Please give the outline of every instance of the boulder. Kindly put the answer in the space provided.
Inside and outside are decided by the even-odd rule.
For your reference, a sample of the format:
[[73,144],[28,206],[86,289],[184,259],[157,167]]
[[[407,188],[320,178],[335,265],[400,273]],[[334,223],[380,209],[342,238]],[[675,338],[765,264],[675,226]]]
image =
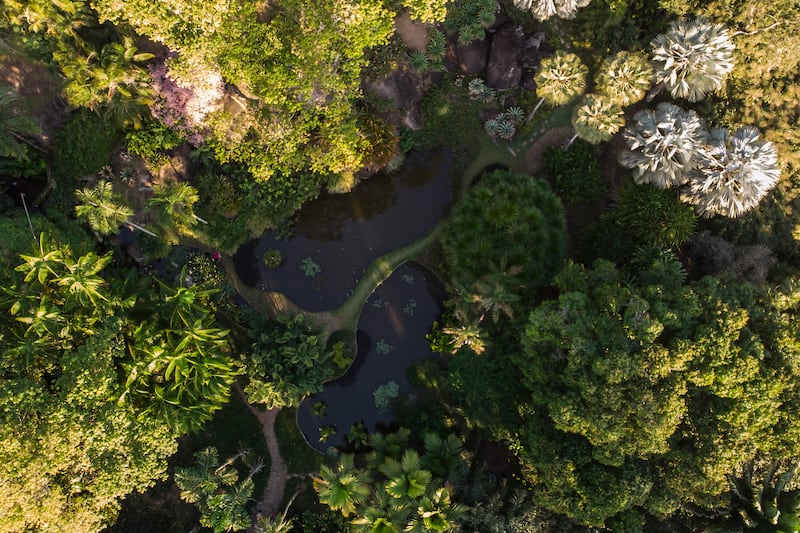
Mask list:
[[483,71],[486,67],[489,50],[489,46],[486,40],[475,41],[466,45],[461,44],[457,40],[451,44],[457,68],[466,74],[474,74]]
[[510,23],[501,27],[493,37],[487,67],[487,85],[496,89],[508,89],[519,84],[522,76],[521,60],[525,49],[526,37],[521,27]]

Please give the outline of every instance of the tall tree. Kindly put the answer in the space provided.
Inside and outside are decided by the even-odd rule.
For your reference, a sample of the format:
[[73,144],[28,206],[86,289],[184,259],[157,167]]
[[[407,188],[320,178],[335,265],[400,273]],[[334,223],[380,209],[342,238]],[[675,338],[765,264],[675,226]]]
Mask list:
[[571,19],[577,14],[578,10],[590,4],[591,0],[514,0],[514,6],[522,10],[529,10],[535,18],[541,21],[547,20],[555,16],[560,18]]
[[370,493],[368,485],[369,478],[362,472],[354,468],[353,455],[345,454],[340,457],[336,470],[332,469],[326,465],[322,466],[318,477],[313,479],[315,489],[321,502],[327,505],[332,509],[341,511],[345,518],[355,511],[357,506],[366,501]]
[[538,109],[545,101],[550,105],[555,106],[564,105],[572,101],[582,94],[586,87],[586,81],[588,74],[588,69],[576,54],[559,51],[552,56],[542,60],[535,78],[540,99],[527,118],[528,122],[532,119]]
[[697,157],[698,162],[697,167],[681,197],[684,201],[695,205],[699,214],[708,217],[718,214],[730,217],[737,217],[754,208],[767,193],[771,189],[777,184],[780,172],[778,166],[777,151],[774,145],[770,142],[760,140],[761,135],[757,128],[745,126],[728,135],[728,129],[712,129],[707,142],[700,147]]
[[621,107],[613,100],[607,97],[598,95],[586,95],[574,109],[571,118],[571,123],[575,129],[575,133],[565,146],[565,150],[569,148],[574,140],[579,137],[592,144],[597,144],[608,140],[625,125],[625,118]]
[[108,181],[101,179],[94,188],[85,188],[81,190],[76,190],[75,194],[79,203],[75,209],[77,217],[86,222],[95,231],[102,235],[118,234],[120,225],[128,221],[133,215],[132,209],[125,205],[121,196],[113,191],[113,185]]
[[164,216],[174,224],[189,227],[195,225],[198,219],[194,213],[193,206],[200,199],[197,191],[194,187],[182,182],[168,181],[157,184],[153,190],[153,195],[148,202],[148,206],[155,207],[161,210]]
[[674,22],[666,33],[658,35],[651,43],[652,59],[655,70],[657,83],[663,83],[673,96],[695,102],[701,100],[709,93],[719,90],[725,77],[734,67],[733,55],[734,47],[727,30],[723,25],[710,23],[704,19],[700,18],[695,20]]
[[622,165],[632,169],[633,178],[638,183],[649,183],[662,189],[685,184],[689,179],[690,172],[698,165],[698,151],[706,135],[698,116],[694,111],[682,109],[674,104],[664,102],[657,105],[655,110],[643,110],[636,113],[633,118],[633,123],[623,132],[627,149],[620,153],[619,160]]
[[653,83],[654,71],[645,52],[634,52],[622,51],[604,61],[596,78],[596,92],[612,100],[620,106],[624,107],[643,99]]

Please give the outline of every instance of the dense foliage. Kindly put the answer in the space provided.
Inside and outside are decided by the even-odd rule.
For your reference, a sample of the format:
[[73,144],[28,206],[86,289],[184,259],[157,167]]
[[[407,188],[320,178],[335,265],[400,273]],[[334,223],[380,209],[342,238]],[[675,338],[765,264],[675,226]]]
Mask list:
[[245,356],[245,366],[247,374],[250,379],[244,390],[250,402],[264,404],[268,409],[284,407],[296,407],[307,396],[322,389],[322,384],[333,375],[333,366],[329,362],[334,354],[327,350],[323,340],[301,314],[293,316],[281,316],[274,319],[254,319],[250,334],[253,340],[250,351]]
[[486,273],[490,262],[523,269],[518,276],[529,292],[544,283],[558,269],[564,253],[565,225],[562,205],[544,181],[522,174],[509,171],[495,171],[482,175],[454,209],[442,238],[442,244],[448,269],[452,278],[462,284],[469,286]]

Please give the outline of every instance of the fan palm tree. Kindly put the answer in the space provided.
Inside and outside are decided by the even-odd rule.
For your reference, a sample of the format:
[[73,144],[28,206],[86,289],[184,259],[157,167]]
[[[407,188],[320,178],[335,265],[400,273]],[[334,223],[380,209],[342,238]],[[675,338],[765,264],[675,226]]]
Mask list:
[[412,449],[407,449],[399,461],[388,456],[385,462],[378,466],[378,470],[387,477],[385,491],[394,498],[401,500],[413,500],[425,494],[432,478],[431,473],[422,468],[421,459],[418,453]]
[[410,431],[406,428],[401,428],[397,431],[386,435],[379,433],[371,433],[369,436],[369,444],[373,449],[367,459],[368,465],[372,468],[376,468],[385,462],[386,458],[390,457],[395,459],[399,459],[403,451],[407,448],[410,435]]
[[580,8],[586,7],[592,0],[514,0],[515,7],[522,10],[529,10],[537,20],[543,21],[556,16],[561,18],[570,19],[574,18]]
[[0,157],[9,157],[20,160],[26,159],[26,146],[29,142],[26,137],[43,133],[35,117],[23,111],[22,107],[23,102],[19,94],[14,91],[11,87],[3,85],[0,89]]
[[730,217],[736,217],[754,208],[767,193],[771,189],[776,185],[780,174],[775,146],[770,142],[759,140],[761,134],[757,128],[750,126],[743,126],[730,135],[727,129],[715,129],[710,132],[708,142],[698,150],[698,165],[690,180],[686,189],[682,192],[681,199],[696,206],[698,213],[707,217],[717,214]]
[[183,182],[167,181],[155,185],[153,190],[154,194],[148,202],[148,206],[160,209],[163,214],[176,225],[191,226],[201,219],[194,214],[193,210],[193,206],[199,199],[199,194],[195,188]]
[[596,79],[597,92],[613,101],[621,107],[629,105],[643,99],[653,83],[654,72],[646,54],[642,52],[634,52],[622,51],[604,62]]
[[697,166],[697,151],[706,136],[699,117],[694,111],[684,110],[673,104],[665,102],[658,104],[655,110],[642,110],[634,115],[632,124],[624,132],[627,149],[622,152],[619,160],[622,165],[632,169],[632,174],[636,184],[649,183],[662,189],[685,184],[689,178],[689,173]]
[[85,221],[95,231],[102,235],[118,234],[120,225],[126,222],[133,214],[133,210],[123,203],[122,197],[114,192],[112,184],[108,181],[100,180],[94,188],[87,188],[75,191],[79,204],[75,208],[78,218]]
[[734,46],[725,27],[720,24],[712,24],[700,18],[690,21],[675,21],[666,33],[658,35],[651,43],[652,57],[657,83],[663,83],[673,96],[695,102],[703,99],[705,95],[721,88],[725,77],[734,67],[733,54]]
[[582,94],[585,89],[588,69],[576,54],[558,51],[553,56],[543,59],[535,78],[540,99],[526,119],[530,121],[543,102],[547,101],[550,106],[558,106],[567,104]]
[[459,531],[459,523],[466,515],[468,508],[464,505],[452,503],[448,490],[442,487],[426,495],[420,500],[417,512],[417,516],[413,519],[410,527],[406,528],[406,532],[415,533],[438,532],[448,532]]
[[355,512],[357,506],[365,502],[370,494],[367,475],[359,469],[354,468],[353,455],[343,453],[335,470],[326,465],[322,465],[319,476],[313,478],[313,484],[320,501],[335,510],[340,510],[345,517]]
[[586,95],[572,113],[571,122],[576,131],[572,138],[565,144],[565,151],[569,148],[576,138],[580,137],[591,144],[597,144],[608,140],[625,125],[625,118],[621,107],[611,99],[598,95]]
[[449,434],[447,437],[443,438],[436,433],[429,432],[424,435],[424,446],[425,452],[422,458],[422,466],[439,477],[446,478],[457,468],[460,462],[459,455],[462,449],[463,442],[453,434]]

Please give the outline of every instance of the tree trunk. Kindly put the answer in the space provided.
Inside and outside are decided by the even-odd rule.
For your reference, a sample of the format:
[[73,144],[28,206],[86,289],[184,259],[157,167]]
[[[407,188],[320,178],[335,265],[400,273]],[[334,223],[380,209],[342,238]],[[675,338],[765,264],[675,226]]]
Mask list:
[[563,146],[563,151],[568,151],[571,146],[578,137],[578,133],[576,132]]
[[533,118],[535,114],[545,100],[546,99],[542,96],[534,108],[526,118],[526,122],[530,122]]

